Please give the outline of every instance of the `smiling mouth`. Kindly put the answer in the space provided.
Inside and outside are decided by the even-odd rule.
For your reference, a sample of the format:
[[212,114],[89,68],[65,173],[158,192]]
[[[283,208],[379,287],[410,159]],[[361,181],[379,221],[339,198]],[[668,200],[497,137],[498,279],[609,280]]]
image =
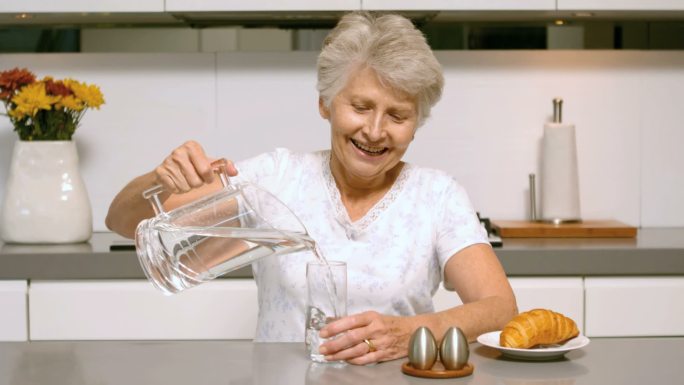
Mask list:
[[386,147],[377,147],[369,146],[362,144],[358,142],[353,139],[350,139],[352,143],[355,147],[363,152],[368,155],[373,156],[378,156],[384,154],[389,149]]

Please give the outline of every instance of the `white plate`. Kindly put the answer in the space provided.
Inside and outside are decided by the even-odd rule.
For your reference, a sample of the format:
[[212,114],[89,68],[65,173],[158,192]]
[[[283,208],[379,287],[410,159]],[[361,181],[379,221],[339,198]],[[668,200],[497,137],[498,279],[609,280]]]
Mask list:
[[562,345],[557,347],[552,347],[525,349],[502,347],[499,343],[500,330],[480,335],[477,339],[480,344],[499,350],[505,356],[516,359],[531,360],[551,360],[561,358],[567,353],[573,350],[579,349],[589,344],[590,340],[581,334],[574,338],[567,341]]

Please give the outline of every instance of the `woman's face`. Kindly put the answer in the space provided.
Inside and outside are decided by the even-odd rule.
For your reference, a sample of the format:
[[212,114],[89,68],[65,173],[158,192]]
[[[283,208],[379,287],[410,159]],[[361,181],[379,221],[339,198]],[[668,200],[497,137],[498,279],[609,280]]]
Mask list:
[[413,139],[417,124],[417,109],[415,99],[407,94],[382,84],[372,69],[364,68],[352,74],[346,85],[333,100],[329,108],[319,103],[321,116],[330,121],[333,158],[349,176],[360,179],[371,179],[382,177],[398,164]]

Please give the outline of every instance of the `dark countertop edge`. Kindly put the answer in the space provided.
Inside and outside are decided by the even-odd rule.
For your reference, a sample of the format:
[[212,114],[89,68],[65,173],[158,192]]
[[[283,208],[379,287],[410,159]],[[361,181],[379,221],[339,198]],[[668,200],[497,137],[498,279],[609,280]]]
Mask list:
[[612,276],[621,275],[684,275],[684,249],[646,249],[644,250],[538,250],[511,250],[505,253],[497,253],[505,271],[509,276],[532,275]]
[[[640,235],[635,239],[504,239],[504,247],[494,249],[509,277],[576,276],[671,276],[684,275],[684,228],[663,228],[659,229],[640,229]],[[111,242],[123,242],[123,238],[111,233],[95,233],[89,243],[62,245],[22,245],[0,244],[0,280],[94,280],[145,279],[135,252],[131,250],[119,251],[108,251]],[[252,268],[248,266],[228,274],[223,279],[252,278]]]

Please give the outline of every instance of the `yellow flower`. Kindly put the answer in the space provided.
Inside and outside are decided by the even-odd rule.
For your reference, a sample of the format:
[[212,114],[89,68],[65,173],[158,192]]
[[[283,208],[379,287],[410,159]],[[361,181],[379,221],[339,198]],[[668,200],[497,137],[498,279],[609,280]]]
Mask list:
[[90,85],[76,81],[71,79],[68,79],[63,82],[73,91],[74,95],[89,107],[98,109],[104,102],[103,96],[98,86],[94,85]]
[[60,98],[62,99],[54,106],[57,108],[63,108],[75,111],[80,111],[84,109],[84,105],[83,101],[71,95],[68,96]]
[[35,82],[37,83],[30,84],[22,88],[17,95],[12,98],[12,102],[17,106],[10,114],[17,119],[21,119],[27,116],[34,117],[40,109],[46,110],[50,110],[53,104],[57,103],[61,97],[47,95],[45,85],[43,82]]
[[49,75],[37,82],[35,75],[28,70],[15,68],[9,71],[0,71],[0,103],[4,104],[6,113],[10,117],[10,121],[21,140],[71,140],[86,111],[91,108],[98,108],[105,102],[99,87],[80,82],[72,79],[57,80]]

